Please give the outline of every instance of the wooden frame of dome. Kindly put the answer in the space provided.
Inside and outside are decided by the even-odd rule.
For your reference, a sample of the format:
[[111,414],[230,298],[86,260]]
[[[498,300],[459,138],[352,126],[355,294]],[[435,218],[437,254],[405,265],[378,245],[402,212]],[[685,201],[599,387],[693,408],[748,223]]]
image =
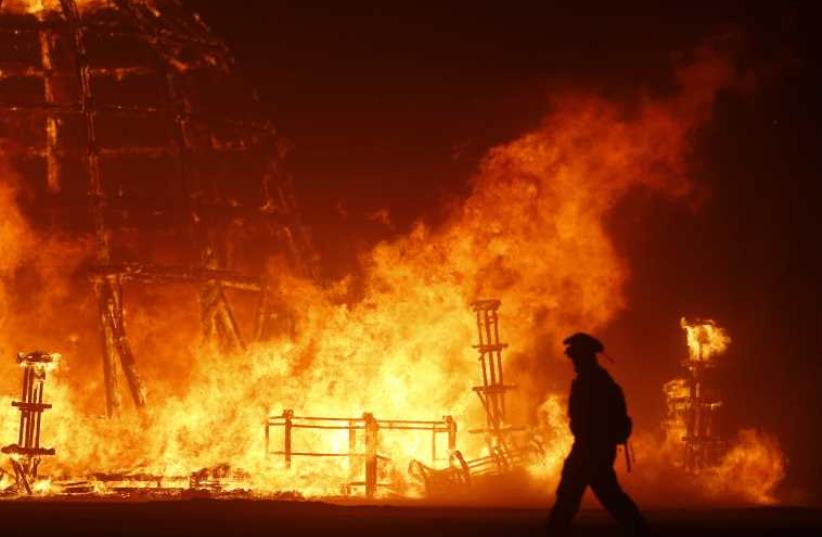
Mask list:
[[282,165],[286,145],[260,111],[256,97],[234,76],[234,62],[224,44],[213,38],[204,23],[171,0],[43,0],[35,11],[26,1],[0,0],[0,140],[35,201],[24,208],[36,226],[55,226],[96,236],[95,262],[89,273],[99,306],[108,415],[117,415],[122,407],[117,378],[121,370],[137,408],[146,405],[145,392],[124,327],[123,283],[130,281],[149,283],[186,282],[198,285],[204,332],[227,348],[242,349],[245,345],[224,289],[240,289],[260,294],[255,338],[266,333],[265,323],[272,318],[264,275],[266,259],[274,251],[282,254],[298,274],[314,275],[314,258],[309,237],[299,218],[292,180]]

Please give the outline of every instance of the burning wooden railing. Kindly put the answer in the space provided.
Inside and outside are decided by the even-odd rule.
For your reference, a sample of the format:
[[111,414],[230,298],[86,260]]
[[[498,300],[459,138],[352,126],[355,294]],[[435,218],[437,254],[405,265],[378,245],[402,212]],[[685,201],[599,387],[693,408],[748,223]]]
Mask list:
[[[268,455],[282,456],[286,466],[290,469],[293,457],[348,458],[352,476],[361,465],[364,473],[362,480],[354,480],[347,483],[347,487],[364,487],[366,497],[373,498],[379,487],[389,486],[378,481],[379,463],[392,460],[389,457],[380,453],[380,431],[416,431],[431,433],[431,463],[435,464],[440,461],[448,461],[450,454],[456,450],[457,428],[456,423],[451,416],[446,416],[441,420],[383,420],[375,418],[372,413],[365,413],[359,418],[302,416],[296,416],[292,410],[285,410],[282,415],[269,417],[265,426],[265,448]],[[294,438],[295,430],[331,431],[347,431],[348,441],[348,452],[328,452],[294,449]],[[282,449],[272,450],[271,428],[282,428],[283,435]],[[440,457],[437,446],[440,435],[446,435],[448,455]],[[362,450],[358,450],[360,430],[363,435]]]
[[489,454],[473,459],[466,459],[462,452],[458,450],[454,451],[449,458],[449,466],[441,469],[430,467],[417,460],[412,460],[409,466],[409,472],[422,482],[427,494],[431,496],[440,496],[471,487],[473,481],[479,478],[509,474],[541,459],[545,454],[544,446],[535,439],[526,444],[518,446],[499,446],[492,448]]

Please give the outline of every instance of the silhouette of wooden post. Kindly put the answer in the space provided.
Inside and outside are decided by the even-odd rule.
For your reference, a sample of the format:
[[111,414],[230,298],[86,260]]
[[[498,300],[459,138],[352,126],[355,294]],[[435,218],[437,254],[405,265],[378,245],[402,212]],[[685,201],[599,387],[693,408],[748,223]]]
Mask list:
[[[448,415],[443,417],[443,422],[445,426],[447,437],[448,456],[456,450],[456,423],[452,416]],[[438,432],[442,432],[442,429],[437,429],[436,426],[432,429],[432,448],[431,463],[436,465],[437,459],[437,438]]]
[[284,423],[284,456],[286,467],[291,469],[292,457],[292,437],[293,421],[294,411],[289,409],[284,411],[283,415]]
[[357,455],[357,430],[358,428],[356,420],[348,420],[348,453],[349,475],[349,479],[353,481],[355,476],[360,470],[362,464],[360,459]]
[[270,452],[270,438],[271,434],[270,430],[271,426],[271,422],[270,418],[265,420],[264,425],[265,423],[265,436],[264,434],[265,442],[265,450],[264,454],[267,456]]
[[379,425],[377,421],[371,413],[363,413],[363,420],[365,423],[365,489],[366,497],[370,498],[374,497],[377,489],[378,477],[378,441]]
[[457,425],[455,420],[449,415],[444,417],[445,422],[448,430],[447,434],[448,436],[448,446],[449,454],[456,450],[457,434]]

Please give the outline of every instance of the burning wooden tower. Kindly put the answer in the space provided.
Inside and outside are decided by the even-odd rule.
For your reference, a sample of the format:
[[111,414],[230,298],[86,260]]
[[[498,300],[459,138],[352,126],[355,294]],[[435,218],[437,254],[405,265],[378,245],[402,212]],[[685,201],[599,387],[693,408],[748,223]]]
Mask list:
[[123,291],[126,282],[147,284],[188,283],[198,287],[203,331],[227,349],[242,349],[249,335],[241,333],[225,291],[231,288],[259,294],[259,309],[252,337],[263,337],[270,328],[272,301],[265,278],[274,257],[304,274],[312,274],[313,258],[308,237],[299,219],[291,179],[282,166],[286,145],[260,111],[257,100],[236,76],[232,57],[198,17],[185,13],[178,0],[0,0],[0,143],[12,168],[23,180],[23,209],[33,226],[96,238],[94,266],[88,271],[99,308],[107,413],[116,416],[121,409],[120,377],[124,376],[136,407],[146,405],[145,391],[126,332]]
[[44,411],[50,409],[52,405],[44,401],[44,388],[47,372],[56,365],[59,355],[40,352],[18,353],[17,360],[23,371],[21,399],[11,404],[20,411],[20,418],[17,443],[2,447],[2,452],[11,455],[11,462],[18,486],[24,489],[28,494],[32,494],[32,484],[37,477],[38,469],[42,457],[55,454],[55,449],[41,447],[41,431],[42,415]]
[[674,380],[666,384],[669,429],[675,431],[680,436],[684,450],[684,465],[690,470],[695,471],[718,462],[724,444],[720,431],[720,411],[722,404],[719,391],[716,385],[713,372],[717,364],[715,357],[725,350],[730,340],[725,331],[712,320],[689,322],[682,318],[681,325],[686,332],[689,351],[689,357],[681,363],[687,372],[686,377]]
[[514,430],[522,430],[512,428],[506,424],[506,394],[516,386],[504,383],[502,352],[508,345],[500,341],[498,310],[502,302],[495,299],[474,301],[471,305],[476,317],[478,340],[474,347],[478,351],[482,377],[482,384],[473,388],[484,408],[486,417],[486,427],[482,429],[476,429],[471,432],[484,433],[488,436],[490,444],[492,448],[504,445],[508,434]]

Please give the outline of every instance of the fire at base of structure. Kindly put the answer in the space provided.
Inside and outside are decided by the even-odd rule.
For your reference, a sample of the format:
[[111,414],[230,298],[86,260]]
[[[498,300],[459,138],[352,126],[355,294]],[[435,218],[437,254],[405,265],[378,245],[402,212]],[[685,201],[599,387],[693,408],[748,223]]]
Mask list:
[[[378,419],[370,412],[358,417],[297,416],[291,409],[267,419],[265,427],[265,451],[267,455],[282,456],[285,469],[290,470],[294,457],[347,458],[348,478],[342,485],[342,494],[356,494],[360,491],[368,498],[374,498],[380,490],[391,491],[396,488],[387,471],[393,463],[391,453],[385,449],[387,435],[405,433],[430,435],[430,456],[411,460],[408,472],[431,495],[456,487],[468,487],[473,480],[482,476],[503,474],[514,470],[545,452],[537,441],[519,442],[512,434],[525,429],[507,426],[505,419],[505,394],[514,387],[504,384],[501,351],[506,345],[499,342],[498,300],[485,300],[471,304],[477,319],[479,343],[474,347],[478,350],[483,384],[475,388],[486,415],[486,427],[470,431],[485,434],[489,454],[469,460],[457,449],[457,423],[451,415],[438,420]],[[52,406],[43,402],[43,387],[47,371],[55,365],[58,355],[37,352],[19,355],[18,360],[24,371],[21,401],[12,403],[21,411],[19,442],[2,449],[11,456],[18,488],[31,494],[41,457],[55,454],[54,449],[40,447],[41,415]],[[188,488],[200,490],[224,491],[227,483],[248,475],[227,465],[199,470],[188,476],[162,476],[139,473],[93,473],[94,479],[110,490],[163,490]],[[347,451],[322,450],[322,436],[341,432],[346,435]],[[62,489],[68,493],[87,493],[95,488],[87,481],[72,481]],[[303,433],[311,433],[314,444],[306,446],[300,442]]]
[[[378,420],[370,413],[363,414],[361,418],[329,417],[297,417],[292,410],[286,410],[279,416],[271,416],[265,424],[266,454],[283,456],[286,468],[291,468],[292,457],[348,458],[349,480],[342,486],[346,495],[361,487],[368,498],[374,497],[380,489],[392,489],[392,483],[380,481],[380,464],[391,462],[391,457],[380,453],[380,434],[384,431],[409,431],[428,432],[432,435],[430,457],[424,462],[415,458],[409,463],[408,473],[421,483],[429,496],[469,486],[474,478],[509,473],[544,455],[544,448],[533,436],[524,441],[515,437],[515,433],[526,430],[522,427],[511,427],[506,422],[506,393],[516,387],[504,383],[502,352],[508,345],[500,342],[498,309],[502,303],[498,300],[478,300],[471,304],[477,322],[478,342],[474,347],[479,353],[482,384],[473,388],[485,411],[486,427],[468,431],[485,435],[489,454],[473,459],[467,459],[457,448],[457,424],[451,416],[446,416],[440,421],[412,420]],[[299,429],[331,433],[347,431],[348,450],[344,452],[325,452],[312,449],[294,450],[294,432]],[[282,428],[282,449],[271,451],[272,432]],[[444,434],[447,439],[446,445],[440,448],[438,438]],[[363,443],[359,441],[358,431],[363,431]]]

